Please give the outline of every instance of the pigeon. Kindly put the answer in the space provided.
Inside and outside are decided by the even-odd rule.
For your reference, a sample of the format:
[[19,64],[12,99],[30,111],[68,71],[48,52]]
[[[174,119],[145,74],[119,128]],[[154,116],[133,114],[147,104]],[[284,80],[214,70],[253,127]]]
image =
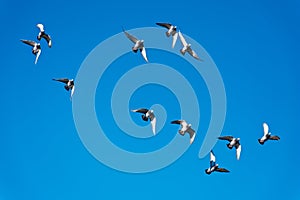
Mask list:
[[194,131],[191,127],[191,124],[186,124],[188,123],[184,120],[175,120],[170,123],[172,124],[179,124],[181,125],[181,129],[178,131],[181,135],[185,135],[186,131],[190,136],[190,144],[192,144],[194,140],[196,135],[195,130]]
[[231,149],[234,147],[236,148],[236,157],[238,161],[240,158],[241,149],[240,138],[235,138],[231,136],[221,136],[223,137],[218,137],[218,139],[222,140],[226,140],[230,142],[227,145],[228,148]]
[[60,78],[58,79],[52,79],[52,80],[60,82],[65,83],[65,84],[64,88],[68,91],[71,90],[70,98],[71,100],[75,90],[74,81],[73,79],[64,78]]
[[183,47],[180,51],[182,55],[185,55],[186,51],[187,52],[193,57],[198,60],[201,60],[198,56],[195,51],[191,49],[191,44],[188,44],[180,31],[179,30],[179,34],[178,32],[180,40],[183,46]]
[[48,45],[48,47],[52,48],[51,47],[52,45],[52,41],[50,35],[46,34],[44,30],[44,25],[42,24],[37,24],[37,28],[38,27],[40,31],[37,37],[37,38],[40,42],[41,38],[43,38],[47,41]]
[[154,111],[153,110],[149,110],[145,108],[139,108],[141,109],[130,110],[133,112],[143,113],[142,118],[144,121],[148,121],[150,118],[152,129],[152,131],[155,136],[156,132],[156,118],[154,114]]
[[267,123],[263,123],[263,126],[264,134],[259,140],[258,138],[258,142],[262,145],[268,140],[280,140],[280,137],[278,136],[271,136],[271,132],[269,132],[269,125],[268,127]]
[[220,172],[230,172],[230,171],[224,168],[219,168],[219,166],[220,165],[216,164],[216,159],[214,154],[212,150],[210,152],[210,168],[209,168],[205,170],[206,174],[208,174],[208,175],[215,171]]
[[155,23],[158,25],[164,27],[168,29],[168,31],[166,31],[166,36],[168,37],[172,36],[173,40],[172,44],[172,48],[174,48],[175,45],[178,37],[177,26],[175,26],[169,23]]
[[133,45],[132,50],[136,54],[139,49],[141,53],[146,62],[148,62],[147,56],[146,54],[146,50],[144,46],[144,40],[140,40],[135,37],[132,35],[131,35],[124,30],[124,27],[123,30],[124,34],[125,32],[126,37],[134,43],[134,47]]
[[22,42],[28,45],[32,46],[32,53],[36,56],[35,63],[36,64],[41,53],[41,47],[40,43],[38,43],[34,41],[29,40],[25,40],[21,39]]

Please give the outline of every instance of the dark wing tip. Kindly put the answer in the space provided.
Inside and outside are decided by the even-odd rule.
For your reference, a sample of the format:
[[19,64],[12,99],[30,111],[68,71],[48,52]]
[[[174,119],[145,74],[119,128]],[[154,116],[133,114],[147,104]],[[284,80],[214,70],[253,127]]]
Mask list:
[[179,120],[175,120],[171,121],[171,124],[180,124],[181,121]]

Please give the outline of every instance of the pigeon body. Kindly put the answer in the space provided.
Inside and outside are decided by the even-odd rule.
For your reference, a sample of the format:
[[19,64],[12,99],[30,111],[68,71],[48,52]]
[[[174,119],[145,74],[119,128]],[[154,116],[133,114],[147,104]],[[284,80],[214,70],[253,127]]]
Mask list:
[[195,130],[194,131],[191,127],[191,124],[189,124],[184,120],[175,120],[170,123],[172,124],[180,124],[181,126],[180,130],[178,131],[181,135],[185,135],[185,133],[188,133],[190,136],[190,144],[192,144],[194,140],[196,135]]
[[154,112],[155,111],[151,110],[145,108],[142,108],[138,109],[132,110],[132,112],[142,113],[143,115],[142,114],[142,118],[144,121],[148,121],[150,119],[151,124],[152,128],[152,131],[155,136],[156,132],[156,118],[154,114]]
[[174,48],[175,45],[178,37],[177,26],[173,25],[169,23],[155,23],[158,25],[167,28],[165,29],[169,29],[166,32],[166,36],[168,37],[172,36],[173,40],[172,44],[172,48]]
[[132,47],[132,51],[135,53],[139,52],[137,51],[139,50],[143,57],[146,62],[148,62],[148,59],[146,54],[146,50],[144,46],[144,40],[140,40],[138,39],[134,36],[130,34],[123,29],[123,31],[127,38],[134,43],[134,46]]
[[183,47],[180,51],[182,55],[185,55],[186,51],[187,52],[193,57],[198,60],[201,60],[194,50],[192,50],[191,45],[192,44],[188,44],[180,31],[179,30],[179,34],[178,32],[180,40],[183,46]]
[[210,152],[210,167],[204,171],[207,173],[205,174],[209,174],[208,175],[215,171],[220,172],[228,172],[230,171],[224,168],[220,168],[218,164],[216,164],[216,158],[212,150]]
[[32,46],[32,53],[36,56],[35,63],[36,64],[38,60],[41,53],[41,47],[40,43],[38,43],[34,41],[29,40],[25,40],[21,39],[22,42],[28,45]]
[[38,27],[40,31],[37,37],[37,38],[40,42],[41,38],[43,38],[47,41],[48,45],[48,47],[50,47],[51,49],[52,45],[52,41],[50,35],[46,34],[44,29],[44,25],[42,24],[37,24],[37,28]]
[[238,161],[240,158],[241,149],[240,138],[235,138],[232,136],[221,136],[223,137],[218,137],[218,139],[223,140],[227,140],[229,143],[227,145],[228,148],[231,149],[234,147],[236,148],[236,157]]
[[259,139],[258,140],[258,141],[262,146],[266,141],[271,140],[280,140],[280,137],[278,136],[271,136],[271,132],[269,132],[269,127],[267,123],[263,123],[263,127],[264,135]]
[[73,79],[64,78],[60,78],[58,79],[52,79],[52,80],[64,83],[65,84],[64,87],[67,91],[71,90],[70,98],[72,98],[73,95],[75,90],[74,81]]

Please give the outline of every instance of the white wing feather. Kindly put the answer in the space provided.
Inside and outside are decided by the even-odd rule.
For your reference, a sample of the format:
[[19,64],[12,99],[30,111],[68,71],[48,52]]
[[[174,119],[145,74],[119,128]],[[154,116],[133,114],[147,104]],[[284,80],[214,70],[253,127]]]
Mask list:
[[141,53],[146,62],[148,62],[147,55],[146,56],[146,51],[145,47],[143,47]]
[[36,55],[35,64],[37,64],[37,62],[41,53],[41,50],[39,50]]
[[178,33],[175,33],[173,37],[172,48],[174,48],[178,37]]
[[156,117],[154,117],[151,121],[152,131],[155,136],[156,133]]
[[210,155],[210,161],[215,162],[216,162],[216,159],[214,154],[211,150]]
[[185,39],[180,31],[179,31],[178,35],[179,35],[180,40],[183,46],[187,46],[188,45]]
[[264,136],[268,135],[269,131],[269,126],[265,123],[263,123],[264,135]]
[[236,150],[236,157],[238,161],[240,159],[241,149],[241,145],[239,145],[239,146]]

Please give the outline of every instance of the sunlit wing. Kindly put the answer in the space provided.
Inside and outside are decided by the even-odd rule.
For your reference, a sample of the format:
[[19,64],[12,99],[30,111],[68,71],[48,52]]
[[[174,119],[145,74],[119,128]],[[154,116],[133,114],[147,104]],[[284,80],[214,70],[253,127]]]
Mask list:
[[37,62],[41,53],[41,50],[39,50],[36,55],[35,64],[37,64]]
[[181,42],[183,46],[187,46],[188,45],[185,39],[180,31],[179,30],[178,34]]
[[178,33],[176,33],[173,35],[172,48],[174,48],[178,37]]
[[146,51],[145,47],[143,47],[141,53],[146,62],[148,62],[147,55],[146,56]]
[[269,125],[268,127],[267,123],[263,123],[263,128],[265,137],[269,132]]
[[132,35],[126,32],[124,28],[123,29],[124,34],[125,32],[126,37],[130,39],[133,43],[135,43],[139,40],[136,38]]
[[236,147],[236,157],[238,161],[240,159],[241,149],[242,149],[240,144],[237,149]]
[[75,89],[75,88],[74,84],[71,90],[70,98],[72,99]]
[[156,133],[156,118],[154,115],[151,119],[151,121],[152,131],[155,136]]

